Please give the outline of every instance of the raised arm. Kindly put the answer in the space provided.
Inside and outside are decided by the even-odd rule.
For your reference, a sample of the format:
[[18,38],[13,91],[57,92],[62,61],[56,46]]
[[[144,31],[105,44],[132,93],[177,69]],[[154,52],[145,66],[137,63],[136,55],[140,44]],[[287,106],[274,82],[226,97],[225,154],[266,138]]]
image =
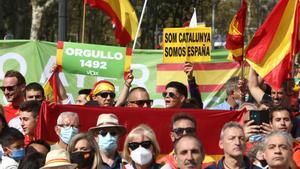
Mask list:
[[115,107],[119,107],[125,105],[126,100],[131,86],[132,80],[133,82],[134,77],[132,73],[132,69],[128,74],[125,79],[124,85],[122,91],[121,91],[117,101],[115,105]]
[[197,105],[202,109],[203,108],[203,104],[200,91],[199,92],[198,86],[196,82],[195,77],[193,75],[193,64],[190,62],[186,62],[184,65],[184,72],[186,73],[188,82],[188,85],[191,97],[193,99],[196,101],[197,101]]
[[256,101],[256,102],[260,103],[265,93],[259,86],[258,77],[255,71],[251,68],[250,67],[249,78],[248,84],[249,90],[250,92],[252,96],[253,96]]
[[58,100],[59,98],[58,102],[64,104],[70,104],[70,102],[68,98],[67,93],[58,75],[59,74],[58,67],[56,64],[51,67],[51,71],[52,73],[56,73],[57,74],[56,78],[55,82],[56,81],[58,91],[57,95],[58,93]]

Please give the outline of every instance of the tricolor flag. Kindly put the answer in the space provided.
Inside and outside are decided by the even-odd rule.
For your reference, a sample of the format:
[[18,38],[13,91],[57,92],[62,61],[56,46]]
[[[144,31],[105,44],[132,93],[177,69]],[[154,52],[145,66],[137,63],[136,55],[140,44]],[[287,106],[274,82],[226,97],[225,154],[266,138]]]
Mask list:
[[229,30],[226,41],[226,49],[230,50],[230,51],[232,54],[232,58],[236,61],[242,62],[243,58],[244,38],[244,33],[245,25],[247,10],[247,4],[246,0],[243,0],[242,5],[240,9],[234,17],[231,22],[230,27],[229,25]]
[[55,72],[53,73],[52,73],[48,80],[46,82],[44,86],[43,85],[44,91],[44,92],[46,99],[48,102],[52,102],[57,103],[58,99],[58,94],[57,94],[58,92],[56,83],[57,73]]
[[100,10],[104,11],[107,15],[111,17],[113,25],[115,26],[115,34],[117,42],[118,43],[122,46],[126,46],[129,42],[135,38],[135,34],[137,33],[138,21],[135,11],[131,4],[129,0],[84,0],[85,4],[89,4],[91,7],[100,9]]
[[[225,91],[223,87],[230,78],[237,76],[241,73],[240,65],[236,62],[221,62],[217,63],[195,63],[193,67],[194,67],[194,71],[193,75],[196,77],[196,81],[198,85],[205,108],[215,106],[223,102],[226,95]],[[183,83],[187,85],[187,79],[186,75],[183,71],[183,64],[157,64],[157,82],[156,91],[160,93],[164,91],[166,84],[170,82],[175,80]],[[245,72],[249,72],[249,67],[247,64]]]
[[299,51],[299,0],[280,0],[276,5],[267,18],[263,24],[257,31],[254,36],[247,48],[246,55],[247,61],[250,65],[270,86],[276,90],[280,88],[282,84],[286,79],[291,70],[291,66],[294,55]]

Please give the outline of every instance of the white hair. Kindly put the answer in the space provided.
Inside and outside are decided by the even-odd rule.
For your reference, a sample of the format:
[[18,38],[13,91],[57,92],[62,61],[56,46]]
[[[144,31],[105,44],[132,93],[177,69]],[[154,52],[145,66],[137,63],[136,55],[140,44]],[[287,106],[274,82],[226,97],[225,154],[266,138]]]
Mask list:
[[57,125],[63,124],[63,120],[68,117],[73,117],[79,124],[79,118],[77,113],[73,112],[63,112],[58,116],[57,121]]

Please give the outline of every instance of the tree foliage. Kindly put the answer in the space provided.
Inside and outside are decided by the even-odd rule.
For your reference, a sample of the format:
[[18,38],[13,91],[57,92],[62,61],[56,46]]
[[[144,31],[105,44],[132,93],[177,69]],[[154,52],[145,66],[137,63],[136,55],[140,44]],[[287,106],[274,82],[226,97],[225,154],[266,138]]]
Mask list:
[[[207,26],[212,26],[212,7],[215,6],[215,33],[223,37],[226,36],[231,19],[241,6],[241,0],[152,0],[148,0],[148,3],[143,20],[141,30],[141,35],[138,40],[137,47],[147,49],[159,48],[162,37],[163,28],[170,27],[181,27],[188,23],[193,13],[193,9],[196,8],[198,21],[203,23]],[[0,0],[0,32],[1,38],[10,33],[16,39],[29,39],[32,33],[31,29],[32,19],[32,5],[37,5],[42,7],[49,1],[54,1],[46,8],[40,11],[42,14],[40,26],[37,31],[36,39],[51,41],[57,41],[58,27],[58,2],[54,0]],[[83,42],[88,43],[116,45],[113,28],[110,18],[105,15],[102,11],[88,7],[87,5],[86,10],[85,37]],[[249,9],[249,23],[246,28],[249,38],[253,35],[277,1],[278,0],[247,0],[250,5]],[[80,42],[82,34],[83,0],[68,0],[68,41]],[[143,5],[144,0],[131,0],[139,19]],[[131,42],[128,46],[132,46]],[[34,1],[38,4],[33,4]]]

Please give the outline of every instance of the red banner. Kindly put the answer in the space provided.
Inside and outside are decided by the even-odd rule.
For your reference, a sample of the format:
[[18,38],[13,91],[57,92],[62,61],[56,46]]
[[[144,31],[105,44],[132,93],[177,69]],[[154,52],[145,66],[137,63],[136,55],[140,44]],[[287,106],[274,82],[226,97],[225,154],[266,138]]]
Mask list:
[[[221,129],[226,122],[231,121],[241,121],[244,112],[238,111],[200,110],[194,109],[174,109],[152,108],[126,108],[104,107],[90,106],[68,105],[59,105],[53,104],[51,105],[43,104],[39,118],[37,129],[37,138],[45,139],[53,142],[58,141],[57,135],[55,134],[54,129],[59,113],[69,111],[78,113],[80,120],[80,132],[86,132],[91,127],[96,126],[98,115],[104,113],[113,113],[117,115],[121,124],[126,126],[127,130],[127,133],[136,126],[142,123],[149,125],[155,132],[161,149],[161,153],[165,154],[170,152],[172,149],[172,143],[169,134],[171,127],[171,118],[175,113],[182,112],[188,113],[196,119],[197,123],[197,133],[205,148],[206,154],[214,155],[223,154],[223,151],[219,149],[218,143]],[[121,139],[120,145],[122,145],[125,137]],[[118,147],[122,150],[122,146]]]

